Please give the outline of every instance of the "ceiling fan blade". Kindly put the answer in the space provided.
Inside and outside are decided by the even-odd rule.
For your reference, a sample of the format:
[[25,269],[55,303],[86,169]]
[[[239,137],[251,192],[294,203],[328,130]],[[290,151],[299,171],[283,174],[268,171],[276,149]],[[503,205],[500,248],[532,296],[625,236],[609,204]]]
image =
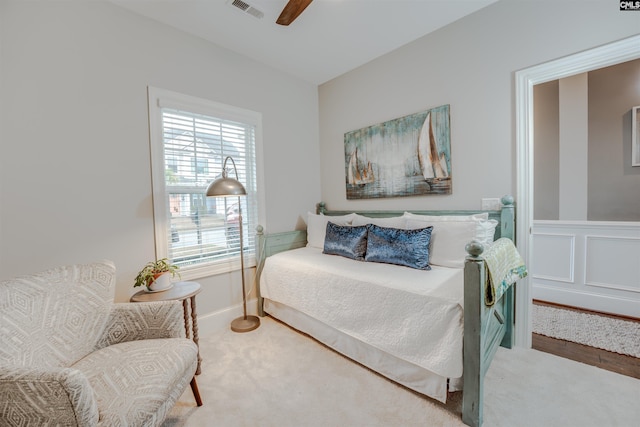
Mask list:
[[287,26],[293,22],[306,8],[313,0],[289,0],[275,23],[282,25]]

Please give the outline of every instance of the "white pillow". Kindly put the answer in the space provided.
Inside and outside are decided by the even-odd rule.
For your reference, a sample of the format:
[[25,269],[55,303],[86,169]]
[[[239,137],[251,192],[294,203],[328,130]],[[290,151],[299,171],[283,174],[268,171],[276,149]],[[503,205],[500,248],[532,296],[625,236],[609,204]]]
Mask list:
[[418,229],[430,226],[434,226],[431,234],[430,253],[430,264],[447,267],[460,268],[464,267],[464,261],[467,254],[465,248],[466,244],[475,239],[477,226],[475,221],[454,221],[450,220],[440,221],[431,220],[427,221],[412,219],[407,219],[407,229]]
[[409,212],[404,211],[404,216],[408,218],[422,220],[428,220],[451,221],[481,220],[488,220],[488,212],[466,215],[426,215],[416,214]]
[[482,243],[485,246],[485,250],[493,243],[495,234],[495,229],[499,221],[488,219],[488,213],[482,213],[466,215],[445,215],[441,216],[433,215],[426,215],[414,214],[409,212],[405,212],[404,215],[407,219],[411,219],[425,221],[474,221],[477,226],[475,239]]
[[374,224],[378,226],[383,227],[402,229],[405,228],[406,220],[404,216],[377,218],[362,216],[364,215],[355,214],[352,223],[353,226],[360,226],[370,224]]
[[498,224],[497,220],[490,219],[485,221],[476,221],[476,238],[479,242],[483,243],[485,250],[491,245],[493,244],[495,236],[495,229]]
[[351,225],[351,222],[355,215],[354,213],[342,216],[331,216],[319,215],[308,212],[307,217],[307,246],[323,249],[324,247],[324,243],[327,223],[330,221],[338,225]]

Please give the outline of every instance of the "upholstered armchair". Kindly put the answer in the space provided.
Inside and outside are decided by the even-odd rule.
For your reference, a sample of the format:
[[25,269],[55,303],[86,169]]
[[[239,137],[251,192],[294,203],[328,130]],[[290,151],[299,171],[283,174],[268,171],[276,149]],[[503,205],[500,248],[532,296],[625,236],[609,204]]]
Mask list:
[[197,346],[186,338],[182,305],[176,301],[147,303],[114,303],[115,268],[112,262],[105,262],[56,268],[43,273],[0,282],[0,425],[17,426],[156,426],[161,424],[189,383],[192,387],[197,405],[201,404],[194,375],[197,363]]

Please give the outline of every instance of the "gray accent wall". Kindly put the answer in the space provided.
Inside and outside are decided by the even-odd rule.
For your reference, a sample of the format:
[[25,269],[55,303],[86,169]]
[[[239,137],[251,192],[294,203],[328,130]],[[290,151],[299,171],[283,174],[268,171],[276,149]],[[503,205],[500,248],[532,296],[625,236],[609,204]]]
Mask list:
[[640,105],[640,59],[594,71],[589,73],[589,180],[588,219],[606,221],[640,221],[640,167],[631,167],[631,108]]
[[556,80],[534,86],[534,215],[534,220],[559,220],[559,176],[560,160],[559,145],[559,82]]

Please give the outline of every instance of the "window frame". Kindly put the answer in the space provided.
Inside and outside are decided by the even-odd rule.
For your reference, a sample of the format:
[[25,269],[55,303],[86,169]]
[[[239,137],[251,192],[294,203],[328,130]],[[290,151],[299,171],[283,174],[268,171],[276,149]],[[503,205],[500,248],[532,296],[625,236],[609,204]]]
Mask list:
[[[238,122],[254,126],[255,132],[254,140],[255,162],[255,189],[243,182],[247,190],[246,203],[253,203],[257,209],[254,225],[243,209],[243,218],[247,224],[248,232],[253,234],[251,227],[260,224],[264,210],[264,198],[259,196],[262,192],[261,166],[262,150],[262,115],[257,112],[167,90],[148,86],[149,141],[150,147],[155,250],[156,259],[169,257],[169,226],[171,221],[165,177],[165,168],[164,141],[162,108],[168,108]],[[217,261],[182,267],[180,271],[182,281],[240,270],[241,265],[239,253]],[[247,249],[249,238],[245,235],[244,244],[244,260],[245,268],[255,267],[256,263],[255,244]],[[233,167],[230,162],[227,167]],[[232,177],[234,172],[230,170]]]

